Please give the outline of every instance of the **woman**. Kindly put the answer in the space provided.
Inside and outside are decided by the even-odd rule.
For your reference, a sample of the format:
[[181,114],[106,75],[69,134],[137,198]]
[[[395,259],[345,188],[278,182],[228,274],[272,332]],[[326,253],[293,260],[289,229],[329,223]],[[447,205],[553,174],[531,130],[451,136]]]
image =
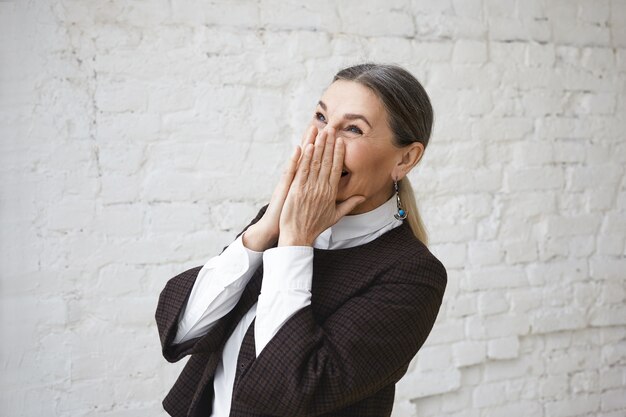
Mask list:
[[397,382],[405,373],[410,362],[428,336],[438,313],[448,278],[442,263],[426,248],[426,235],[406,175],[422,157],[430,136],[433,117],[429,98],[420,83],[403,68],[387,65],[363,64],[341,70],[319,100],[308,132],[294,152],[269,203],[220,255],[169,280],[160,296],[156,316],[165,358],[172,363],[191,353],[189,361],[162,405],[173,416],[390,416]]

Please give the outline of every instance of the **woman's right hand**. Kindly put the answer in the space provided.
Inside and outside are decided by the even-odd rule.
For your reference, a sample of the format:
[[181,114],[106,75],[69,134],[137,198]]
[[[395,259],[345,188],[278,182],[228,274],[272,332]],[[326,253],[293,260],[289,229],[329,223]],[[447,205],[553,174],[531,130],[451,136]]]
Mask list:
[[303,138],[300,146],[296,147],[285,167],[281,176],[280,180],[273,193],[269,204],[263,216],[259,221],[248,228],[242,237],[244,246],[253,251],[261,252],[271,247],[278,241],[279,233],[279,223],[282,210],[285,200],[298,167],[304,147],[309,143],[313,144],[318,132],[316,126],[311,126],[306,132]]

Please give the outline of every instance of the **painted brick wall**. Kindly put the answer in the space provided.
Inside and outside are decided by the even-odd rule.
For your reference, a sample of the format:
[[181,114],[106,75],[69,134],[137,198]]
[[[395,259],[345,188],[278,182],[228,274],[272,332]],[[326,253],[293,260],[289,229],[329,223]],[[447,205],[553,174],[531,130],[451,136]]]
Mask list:
[[298,139],[318,97],[338,68],[365,60],[401,63],[421,79],[432,97],[436,113],[436,131],[421,163],[410,175],[437,254],[449,270],[448,292],[433,332],[397,386],[395,417],[626,416],[626,175],[626,0],[364,0],[303,2],[270,0],[195,1],[161,0],[127,1],[0,1],[0,416],[164,416],[160,402],[183,366],[162,360],[153,316],[159,292],[170,277],[215,255],[267,201],[283,162]]

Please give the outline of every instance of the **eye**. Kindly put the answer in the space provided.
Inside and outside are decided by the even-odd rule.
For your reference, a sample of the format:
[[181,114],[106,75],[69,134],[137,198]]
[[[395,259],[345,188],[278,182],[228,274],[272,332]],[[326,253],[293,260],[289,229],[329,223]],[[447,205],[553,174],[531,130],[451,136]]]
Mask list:
[[315,118],[323,123],[326,123],[326,120],[324,115],[319,112],[316,112],[315,114]]
[[363,134],[362,130],[356,126],[354,125],[350,125],[345,129],[352,133],[359,134]]

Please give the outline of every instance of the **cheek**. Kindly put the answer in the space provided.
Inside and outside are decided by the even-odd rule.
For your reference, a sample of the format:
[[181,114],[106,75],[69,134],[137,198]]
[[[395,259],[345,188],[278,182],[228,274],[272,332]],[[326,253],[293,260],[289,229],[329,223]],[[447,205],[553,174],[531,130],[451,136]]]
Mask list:
[[375,149],[370,149],[370,147],[364,146],[356,141],[350,141],[349,139],[344,142],[346,145],[344,160],[344,164],[352,171],[356,173],[363,173],[372,172],[373,169],[380,168],[384,162],[384,157],[381,152]]
[[368,158],[368,154],[367,150],[363,147],[352,141],[344,139],[345,146],[345,150],[344,163],[351,171],[357,172],[367,166]]

